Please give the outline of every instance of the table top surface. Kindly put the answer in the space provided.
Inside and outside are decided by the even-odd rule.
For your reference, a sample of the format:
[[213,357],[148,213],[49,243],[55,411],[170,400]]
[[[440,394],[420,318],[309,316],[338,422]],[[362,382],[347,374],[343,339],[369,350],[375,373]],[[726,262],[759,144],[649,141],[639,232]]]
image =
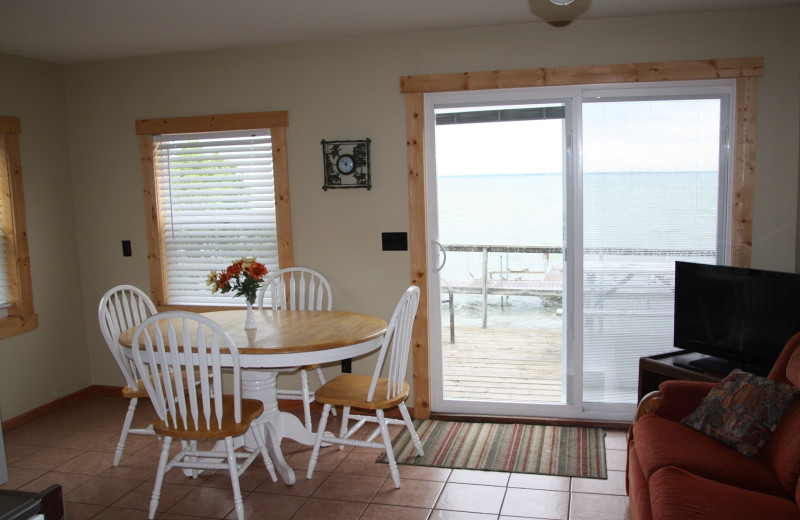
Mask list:
[[[244,326],[246,315],[246,309],[208,312],[201,314],[220,324],[231,336],[238,348],[240,354],[261,355],[309,352],[339,348],[366,342],[380,337],[386,332],[387,324],[383,319],[365,314],[337,311],[324,311],[254,310],[257,328],[246,330]],[[135,329],[128,329],[122,333],[119,340],[122,345],[131,347]]]

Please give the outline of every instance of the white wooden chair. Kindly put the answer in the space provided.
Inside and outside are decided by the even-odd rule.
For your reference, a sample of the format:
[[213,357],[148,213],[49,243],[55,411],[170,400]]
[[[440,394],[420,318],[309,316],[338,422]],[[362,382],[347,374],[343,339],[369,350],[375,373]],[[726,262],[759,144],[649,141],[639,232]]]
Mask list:
[[[408,429],[418,454],[425,455],[405,404],[409,391],[409,386],[405,379],[413,326],[420,296],[419,287],[411,286],[406,291],[396,307],[384,337],[373,375],[342,374],[316,390],[316,401],[324,405],[307,471],[307,478],[311,480],[323,439],[327,443],[385,449],[389,463],[390,471],[396,488],[400,487],[399,474],[388,429],[389,424],[403,425]],[[342,423],[339,437],[334,438],[325,434],[329,410],[335,405],[343,406]],[[376,423],[378,427],[364,440],[356,440],[351,437],[367,422]],[[385,418],[384,410],[398,406],[402,419]],[[350,407],[376,412],[374,416],[350,414]],[[387,378],[380,377],[387,354],[390,360]],[[359,421],[348,430],[349,420]],[[382,438],[382,443],[372,441],[380,434]]]
[[[153,403],[159,418],[153,425],[154,431],[164,438],[148,517],[152,520],[155,516],[165,473],[174,467],[188,468],[196,479],[199,470],[212,469],[227,469],[230,473],[237,519],[244,520],[245,516],[239,481],[239,477],[260,454],[273,481],[277,480],[274,468],[266,447],[263,429],[256,420],[263,412],[263,403],[255,399],[241,399],[241,372],[237,347],[228,333],[218,324],[209,318],[186,311],[171,311],[155,315],[142,322],[135,331],[132,343],[133,357],[138,370],[144,377],[144,385]],[[223,395],[222,382],[222,355],[230,356],[233,379],[233,395]],[[253,435],[259,449],[248,452],[236,452],[233,438],[241,436],[248,432]],[[198,440],[224,440],[224,449],[200,450],[197,445]],[[168,462],[172,438],[181,439],[182,450]],[[158,381],[169,381],[170,384],[153,384]],[[164,379],[163,374],[173,374]]]
[[[271,308],[278,310],[331,310],[333,297],[331,288],[329,283],[323,275],[312,269],[300,267],[290,267],[278,271],[270,275],[265,281],[264,285],[257,298],[258,309],[264,309],[265,295],[269,297]],[[321,386],[327,382],[320,365],[316,364],[298,367],[301,380],[301,390],[277,390],[278,399],[303,400],[305,428],[312,433],[312,425],[310,409],[310,403],[314,400],[314,396],[309,390],[307,371],[314,369]],[[337,415],[334,409],[333,414]]]
[[131,428],[132,423],[137,405],[140,398],[147,398],[148,396],[132,360],[124,354],[123,348],[118,341],[120,334],[124,331],[138,325],[147,318],[157,312],[156,308],[146,294],[136,287],[129,285],[119,285],[106,292],[100,300],[98,311],[98,317],[101,332],[113,356],[125,378],[126,384],[122,391],[122,395],[129,399],[129,405],[112,465],[117,466],[120,461],[128,434],[153,435],[152,425],[147,428]]

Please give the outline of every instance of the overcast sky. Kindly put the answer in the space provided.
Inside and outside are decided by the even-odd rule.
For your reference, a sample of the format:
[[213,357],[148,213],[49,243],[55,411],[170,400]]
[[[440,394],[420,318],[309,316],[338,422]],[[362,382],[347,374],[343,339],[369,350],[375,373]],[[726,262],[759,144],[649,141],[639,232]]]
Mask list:
[[[676,100],[587,103],[583,104],[584,134],[584,170],[588,172],[647,171],[713,171],[718,169],[720,100]],[[511,122],[440,125],[436,127],[437,176],[467,175],[553,173],[562,172],[563,119]]]

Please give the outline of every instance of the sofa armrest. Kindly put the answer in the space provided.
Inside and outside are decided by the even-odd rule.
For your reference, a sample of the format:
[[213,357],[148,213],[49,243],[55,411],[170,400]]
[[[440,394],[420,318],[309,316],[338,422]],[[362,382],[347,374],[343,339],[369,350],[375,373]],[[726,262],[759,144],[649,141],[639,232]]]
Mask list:
[[646,415],[650,414],[657,413],[663,401],[663,396],[658,390],[647,393],[638,403],[636,411],[635,420],[637,420]]
[[660,405],[655,413],[663,417],[674,421],[678,421],[695,410],[700,404],[702,400],[715,385],[717,383],[697,381],[669,380],[661,383],[658,391],[661,396],[661,401]]

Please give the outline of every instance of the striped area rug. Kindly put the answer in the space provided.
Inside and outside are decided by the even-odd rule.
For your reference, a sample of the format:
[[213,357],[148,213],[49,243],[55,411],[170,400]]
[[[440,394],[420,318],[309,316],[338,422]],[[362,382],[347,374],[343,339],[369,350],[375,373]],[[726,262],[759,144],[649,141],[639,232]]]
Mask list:
[[[599,428],[538,425],[457,422],[431,420],[414,420],[415,427],[422,442],[425,456],[418,456],[407,430],[403,431],[394,442],[394,453],[398,464],[539,474],[605,479],[607,475],[605,443],[605,432]],[[385,452],[376,461],[386,463]]]

